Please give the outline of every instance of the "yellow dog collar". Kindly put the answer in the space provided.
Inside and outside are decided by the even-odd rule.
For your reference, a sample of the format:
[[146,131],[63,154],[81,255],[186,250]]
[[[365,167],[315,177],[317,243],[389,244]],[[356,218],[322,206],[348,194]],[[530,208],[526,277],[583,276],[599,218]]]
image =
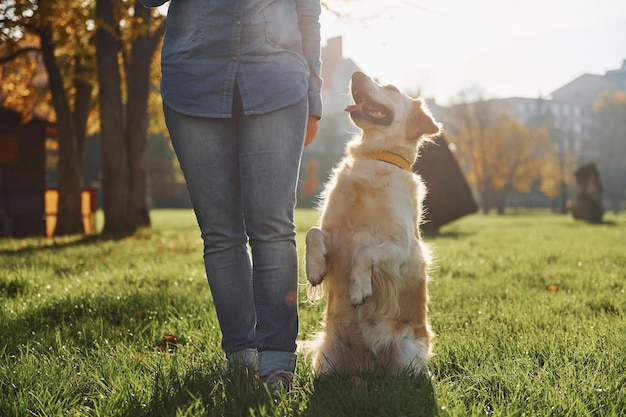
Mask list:
[[368,158],[377,160],[389,163],[407,171],[411,171],[411,163],[403,157],[395,153],[387,151],[378,152],[367,154]]

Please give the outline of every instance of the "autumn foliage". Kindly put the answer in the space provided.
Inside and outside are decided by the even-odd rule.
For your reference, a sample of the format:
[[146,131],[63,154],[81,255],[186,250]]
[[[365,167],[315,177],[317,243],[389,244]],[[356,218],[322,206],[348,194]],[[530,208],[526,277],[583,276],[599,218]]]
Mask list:
[[[137,0],[95,0],[55,2],[31,0],[1,0],[0,9],[0,104],[22,113],[25,119],[36,116],[56,123],[58,144],[58,177],[59,205],[55,235],[84,233],[81,217],[80,198],[83,185],[81,171],[87,134],[99,132],[101,141],[102,189],[105,219],[104,232],[113,234],[131,232],[140,227],[149,225],[145,155],[150,110],[158,107],[158,88],[153,83],[158,66],[151,64],[159,58],[156,52],[163,34],[165,18],[156,10],[145,9]],[[150,123],[151,133],[158,129],[155,123]]]
[[499,213],[503,212],[507,194],[514,190],[527,193],[535,183],[546,196],[556,196],[559,180],[559,165],[555,150],[546,127],[528,128],[505,113],[493,114],[479,102],[459,106],[455,108],[455,119],[458,124],[451,126],[448,133],[457,150],[457,155],[469,181],[477,191],[480,197],[482,209],[486,213],[495,208]]

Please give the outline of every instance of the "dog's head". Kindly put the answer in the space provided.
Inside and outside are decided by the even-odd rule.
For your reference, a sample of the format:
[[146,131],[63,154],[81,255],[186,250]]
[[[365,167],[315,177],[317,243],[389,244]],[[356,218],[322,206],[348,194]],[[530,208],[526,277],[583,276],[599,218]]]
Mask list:
[[364,131],[359,147],[367,148],[367,151],[395,151],[414,161],[420,139],[425,138],[439,134],[441,130],[440,124],[436,122],[421,99],[413,99],[392,85],[381,86],[370,77],[361,72],[356,72],[352,75],[351,84],[351,91],[355,104],[346,108],[354,124]]

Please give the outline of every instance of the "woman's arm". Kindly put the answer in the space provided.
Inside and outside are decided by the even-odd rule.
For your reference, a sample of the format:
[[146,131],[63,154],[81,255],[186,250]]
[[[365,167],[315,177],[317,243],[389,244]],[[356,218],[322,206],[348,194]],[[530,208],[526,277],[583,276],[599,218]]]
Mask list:
[[322,86],[321,69],[321,41],[320,24],[319,20],[321,12],[321,5],[320,0],[296,0],[296,5],[298,16],[298,23],[302,38],[302,46],[304,56],[308,63],[310,73],[309,78],[308,92],[309,104],[309,114],[318,119],[322,117],[322,107],[321,90]]

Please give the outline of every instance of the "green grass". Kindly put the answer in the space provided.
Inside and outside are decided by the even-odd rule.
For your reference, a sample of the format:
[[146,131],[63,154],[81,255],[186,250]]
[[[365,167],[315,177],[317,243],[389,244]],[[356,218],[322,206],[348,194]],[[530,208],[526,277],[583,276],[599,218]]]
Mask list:
[[[547,416],[626,416],[626,217],[607,215],[605,224],[592,225],[544,212],[517,212],[498,217],[473,215],[445,227],[440,235],[425,237],[437,258],[432,268],[430,318],[436,337],[431,365],[432,382],[410,373],[391,380],[374,374],[348,378],[335,376],[314,380],[304,357],[300,357],[296,390],[275,402],[247,375],[222,376],[223,363],[218,326],[201,262],[201,243],[194,217],[189,210],[153,210],[153,228],[119,240],[74,237],[53,239],[0,239],[0,416],[388,416]],[[306,289],[303,283],[301,294],[301,338],[318,329],[323,306],[304,303]],[[301,252],[305,231],[316,221],[316,212],[299,210],[297,220]]]

